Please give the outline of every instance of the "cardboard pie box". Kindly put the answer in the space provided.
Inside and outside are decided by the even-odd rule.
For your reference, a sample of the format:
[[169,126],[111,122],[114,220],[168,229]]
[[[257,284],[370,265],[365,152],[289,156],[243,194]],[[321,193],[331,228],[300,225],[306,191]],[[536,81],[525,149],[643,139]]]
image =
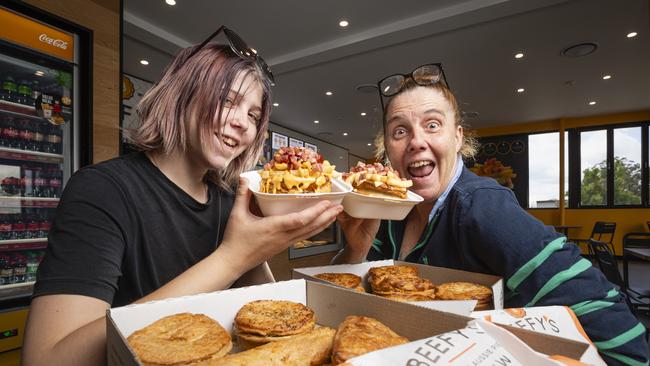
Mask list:
[[[372,295],[352,291],[326,284],[302,280],[293,280],[275,283],[163,300],[114,308],[107,310],[107,359],[109,365],[140,365],[126,340],[134,331],[142,328],[165,316],[183,312],[198,313],[204,314],[216,320],[227,330],[231,331],[236,313],[243,305],[251,301],[264,299],[287,300],[306,304],[315,312],[317,324],[336,328],[348,315],[361,315],[377,319],[401,335],[413,340],[423,339],[431,336],[464,328],[472,318],[389,300]],[[548,354],[561,354],[578,360],[587,348],[585,344],[512,327],[504,326],[510,331],[537,351]]]
[[[494,309],[503,309],[503,281],[501,277],[497,276],[470,272],[446,268],[392,260],[366,262],[358,264],[347,264],[300,268],[292,269],[292,279],[303,278],[312,281],[327,283],[327,282],[315,277],[316,274],[325,273],[351,273],[362,277],[362,285],[368,293],[371,289],[368,281],[368,272],[370,268],[375,267],[393,265],[408,265],[417,267],[419,271],[419,276],[429,280],[436,284],[459,281],[470,282],[490,287],[493,292],[493,303]],[[461,301],[447,300],[410,302],[413,304],[437,310],[449,312],[469,317],[476,304],[476,300]]]

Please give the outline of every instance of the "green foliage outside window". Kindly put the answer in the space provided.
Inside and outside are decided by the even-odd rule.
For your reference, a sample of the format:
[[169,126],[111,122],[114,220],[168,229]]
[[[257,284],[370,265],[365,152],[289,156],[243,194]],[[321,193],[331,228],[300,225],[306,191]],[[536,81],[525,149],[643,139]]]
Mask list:
[[[641,203],[641,175],[642,173],[640,164],[623,157],[614,157],[614,205],[633,205]],[[594,166],[583,171],[584,174],[581,186],[581,203],[583,206],[594,205],[607,205],[607,166],[606,161],[602,161]]]

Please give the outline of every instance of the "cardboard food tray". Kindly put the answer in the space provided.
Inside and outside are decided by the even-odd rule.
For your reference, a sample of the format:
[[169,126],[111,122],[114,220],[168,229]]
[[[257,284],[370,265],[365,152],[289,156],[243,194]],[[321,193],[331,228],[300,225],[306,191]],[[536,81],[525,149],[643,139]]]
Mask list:
[[[182,297],[126,306],[107,310],[107,359],[109,365],[140,365],[126,341],[127,337],[136,330],[144,327],[165,316],[183,312],[202,313],[216,320],[227,330],[231,332],[235,315],[242,306],[251,301],[263,299],[289,300],[305,304],[314,310],[319,325],[335,328],[349,315],[361,315],[376,318],[399,334],[413,340],[426,338],[430,336],[464,328],[471,318],[388,300],[376,296],[355,292],[325,284],[302,280],[287,281],[197,295]],[[550,354],[561,354],[578,360],[587,348],[585,344],[505,326],[510,331],[539,352]]]
[[[300,268],[292,269],[292,279],[302,278],[323,283],[328,283],[313,276],[317,274],[329,272],[334,273],[351,273],[362,277],[362,285],[368,293],[371,289],[367,281],[369,269],[373,267],[393,265],[409,265],[418,267],[420,277],[430,280],[435,284],[439,284],[447,282],[460,281],[470,282],[483,285],[491,288],[493,292],[493,303],[494,309],[503,309],[503,281],[501,277],[497,276],[470,272],[446,268],[392,260],[385,260],[381,261],[374,261],[357,264],[347,264]],[[472,312],[477,300],[462,301],[442,300],[429,301],[413,302],[411,304],[467,316]]]
[[329,193],[308,193],[286,194],[278,194],[264,193],[260,192],[261,177],[257,171],[249,171],[241,174],[240,176],[246,178],[249,183],[249,189],[253,194],[264,216],[281,215],[300,211],[313,206],[322,201],[327,200],[337,204],[341,204],[344,198],[353,188],[339,179],[332,179],[332,191]]
[[351,216],[357,218],[373,219],[396,220],[403,220],[411,210],[413,206],[423,201],[422,197],[408,190],[406,199],[376,197],[357,193],[353,191],[346,195],[343,201],[344,210]]

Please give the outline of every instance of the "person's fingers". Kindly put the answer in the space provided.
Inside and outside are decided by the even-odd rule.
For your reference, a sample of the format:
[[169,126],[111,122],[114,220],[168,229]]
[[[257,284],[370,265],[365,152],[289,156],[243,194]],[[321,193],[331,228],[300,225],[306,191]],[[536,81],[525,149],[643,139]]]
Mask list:
[[248,213],[250,203],[251,193],[248,187],[248,180],[240,176],[235,199],[233,207],[233,211],[237,211],[246,210]]
[[322,201],[315,205],[301,211],[284,215],[266,217],[265,219],[271,227],[276,227],[282,230],[287,231],[293,230],[299,228],[304,227],[315,220],[332,205],[330,201]]
[[312,236],[320,232],[330,225],[335,221],[336,217],[340,212],[343,208],[340,206],[335,206],[329,208],[313,220],[306,225],[290,230],[286,232],[287,236],[293,240],[299,240],[307,238]]

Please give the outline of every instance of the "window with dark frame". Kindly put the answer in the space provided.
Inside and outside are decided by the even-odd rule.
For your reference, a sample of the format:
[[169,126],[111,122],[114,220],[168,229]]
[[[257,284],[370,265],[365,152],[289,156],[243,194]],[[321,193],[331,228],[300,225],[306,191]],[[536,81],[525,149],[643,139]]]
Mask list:
[[569,130],[569,197],[568,208],[635,208],[650,207],[649,196],[650,195],[648,162],[650,158],[648,150],[648,131],[650,123],[646,121],[613,125],[588,127]]
[[[567,129],[565,133],[564,146],[564,195],[567,209],[583,208],[650,208],[650,171],[649,167],[650,155],[649,141],[650,121]],[[546,194],[549,199],[539,198],[535,195],[544,185],[536,173],[538,169],[550,170],[552,174],[546,175],[558,177],[557,190],[559,192],[559,153],[535,157],[539,143],[559,149],[559,133],[555,131],[546,131],[527,134],[529,147],[528,166],[529,176],[525,179],[520,175],[517,180],[519,185],[525,184],[528,197],[525,203],[525,208],[530,209],[557,208],[560,204],[554,201],[559,199],[558,194]],[[550,184],[547,179],[547,189],[556,184]],[[502,140],[512,136],[500,136]],[[546,164],[539,159],[547,159]]]

